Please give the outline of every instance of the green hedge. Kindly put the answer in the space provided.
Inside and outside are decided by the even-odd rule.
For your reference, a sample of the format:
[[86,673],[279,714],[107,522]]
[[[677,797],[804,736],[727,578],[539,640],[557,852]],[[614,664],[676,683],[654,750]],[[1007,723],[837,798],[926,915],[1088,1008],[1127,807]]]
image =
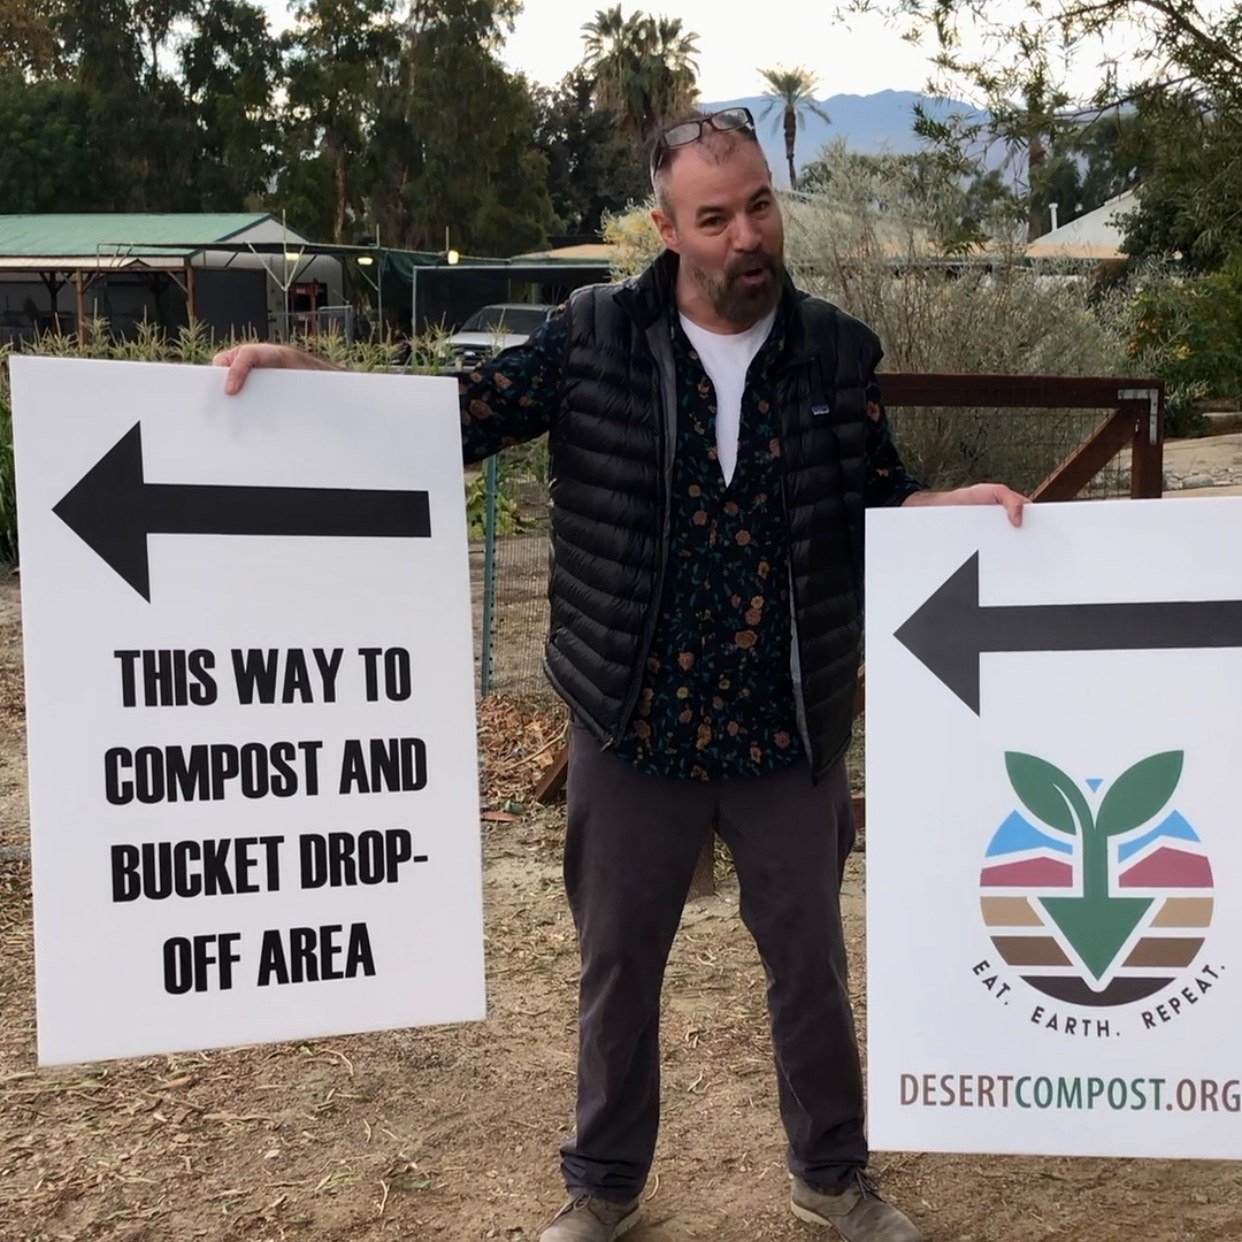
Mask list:
[[1213,400],[1236,402],[1242,395],[1242,254],[1236,254],[1221,269],[1209,275],[1167,284],[1139,294],[1136,305],[1134,337],[1130,345],[1131,356],[1151,358],[1168,384],[1168,435],[1196,434],[1203,430],[1202,405]]

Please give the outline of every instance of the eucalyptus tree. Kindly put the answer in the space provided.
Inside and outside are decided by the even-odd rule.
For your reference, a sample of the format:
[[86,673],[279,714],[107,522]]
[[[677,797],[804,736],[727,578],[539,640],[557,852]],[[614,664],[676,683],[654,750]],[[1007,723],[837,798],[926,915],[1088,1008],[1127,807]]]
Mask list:
[[335,243],[351,240],[353,221],[364,196],[358,177],[377,103],[378,65],[395,54],[397,35],[393,0],[297,0],[292,9],[297,23],[285,36],[287,167],[284,190],[308,179],[328,188],[329,200],[325,217],[318,221]]
[[447,229],[453,249],[479,254],[508,255],[542,246],[554,218],[547,191],[547,162],[536,141],[537,115],[530,84],[504,66],[499,54],[518,7],[516,0],[415,0],[401,15],[397,54],[380,69],[377,110],[368,152],[367,216],[381,227],[384,241],[426,250],[443,250]]

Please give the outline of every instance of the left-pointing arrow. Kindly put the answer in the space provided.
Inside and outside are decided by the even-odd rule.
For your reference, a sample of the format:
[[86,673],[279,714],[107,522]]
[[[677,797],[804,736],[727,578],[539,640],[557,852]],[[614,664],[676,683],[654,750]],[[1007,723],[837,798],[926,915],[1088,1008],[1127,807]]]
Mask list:
[[424,491],[307,488],[147,483],[144,476],[140,424],[135,424],[52,510],[144,599],[150,600],[147,536],[151,534],[421,538],[430,536],[429,495]]
[[979,603],[979,558],[976,552],[953,573],[895,633],[895,637],[977,715],[980,709],[980,656],[985,653],[1242,648],[1242,600],[1218,600],[989,606]]

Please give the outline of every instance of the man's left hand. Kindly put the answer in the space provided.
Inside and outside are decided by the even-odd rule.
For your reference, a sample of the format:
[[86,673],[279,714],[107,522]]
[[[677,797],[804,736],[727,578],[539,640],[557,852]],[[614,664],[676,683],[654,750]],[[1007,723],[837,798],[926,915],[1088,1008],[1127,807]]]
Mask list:
[[1022,526],[1023,507],[1031,502],[1029,498],[1002,484],[994,483],[982,483],[946,491],[921,491],[913,493],[903,502],[903,508],[924,505],[973,505],[998,504],[1003,506],[1010,522],[1015,527]]

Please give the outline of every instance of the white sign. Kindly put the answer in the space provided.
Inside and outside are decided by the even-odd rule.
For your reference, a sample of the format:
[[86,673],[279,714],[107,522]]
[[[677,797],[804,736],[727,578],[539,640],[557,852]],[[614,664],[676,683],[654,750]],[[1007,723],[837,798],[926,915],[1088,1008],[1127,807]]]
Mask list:
[[993,508],[941,508],[867,514],[868,1051],[871,1142],[880,1149],[1221,1158],[1242,1157],[1242,833],[1238,833],[1239,691],[1242,686],[1242,500],[1131,501],[1035,506],[1017,531]]
[[39,1052],[41,1063],[98,1059],[482,1018],[485,1011],[470,601],[458,415],[453,381],[377,375],[257,371],[237,398],[223,396],[223,372],[207,368],[18,357],[11,360],[27,682]]

